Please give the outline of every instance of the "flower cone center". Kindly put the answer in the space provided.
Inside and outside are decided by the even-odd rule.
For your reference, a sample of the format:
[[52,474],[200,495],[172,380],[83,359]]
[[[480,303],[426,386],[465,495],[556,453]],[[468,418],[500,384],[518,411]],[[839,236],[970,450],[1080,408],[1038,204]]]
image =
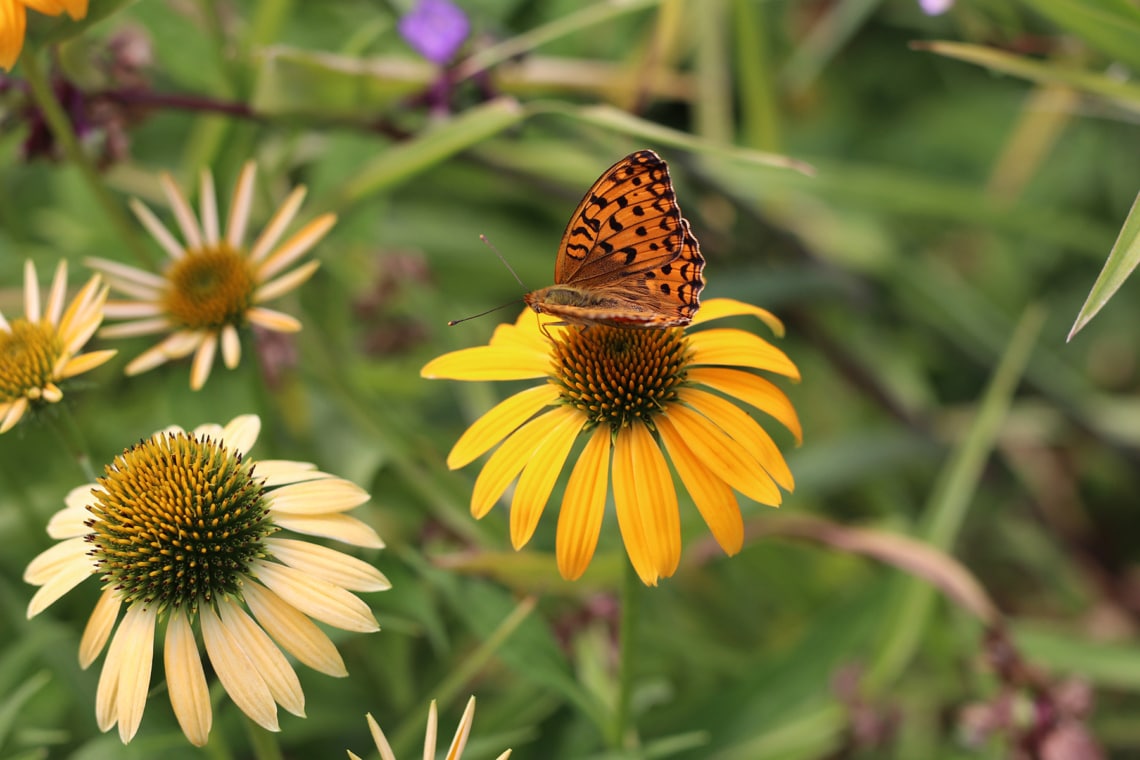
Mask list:
[[229,324],[243,325],[246,314],[252,305],[256,280],[254,271],[247,258],[226,243],[221,242],[214,245],[189,251],[172,265],[166,275],[168,284],[163,301],[165,312],[186,328],[215,330]]
[[7,403],[22,397],[33,399],[39,398],[43,388],[53,382],[54,368],[63,352],[63,344],[56,330],[47,322],[32,323],[24,319],[16,319],[10,323],[10,331],[0,330],[0,403]]
[[683,329],[624,329],[600,325],[585,328],[571,327],[553,340],[554,371],[552,380],[560,389],[562,399],[585,413],[592,425],[608,424],[615,430],[636,420],[648,423],[653,416],[675,400],[678,386],[684,381],[689,352]]
[[92,493],[96,501],[88,508],[94,516],[85,523],[94,531],[88,538],[94,545],[92,552],[107,585],[118,588],[125,603],[141,602],[161,610],[179,606],[194,614],[199,605],[219,596],[240,596],[240,587],[251,560],[265,556],[262,538],[277,530],[269,520],[261,482],[253,477],[253,468],[244,464],[241,456],[214,441],[181,433],[161,433],[123,452],[107,468]]

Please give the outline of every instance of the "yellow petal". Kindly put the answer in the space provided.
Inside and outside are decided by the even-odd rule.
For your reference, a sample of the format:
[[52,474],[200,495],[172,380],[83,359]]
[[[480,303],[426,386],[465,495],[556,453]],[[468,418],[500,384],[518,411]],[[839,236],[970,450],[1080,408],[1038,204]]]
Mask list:
[[609,426],[599,426],[593,431],[572,472],[566,487],[559,516],[556,538],[556,554],[560,573],[566,580],[575,580],[581,576],[591,561],[597,545],[604,514],[609,472],[609,456],[611,433]]
[[775,506],[781,503],[782,498],[779,488],[746,449],[703,416],[681,405],[671,405],[666,412],[655,417],[655,422],[659,429],[663,427],[673,427],[671,434],[684,440],[692,453],[736,490],[758,502]]
[[640,579],[647,585],[656,585],[659,577],[653,559],[653,554],[639,512],[638,491],[641,484],[634,456],[631,426],[620,429],[614,441],[613,450],[613,476],[614,498],[620,532],[630,560]]
[[510,518],[510,530],[512,545],[517,550],[526,544],[532,536],[572,446],[586,421],[581,412],[574,407],[564,406],[551,411],[548,415],[560,420],[535,450],[520,477],[512,500]]
[[678,393],[678,400],[697,410],[739,443],[750,453],[779,485],[789,491],[794,490],[794,479],[778,447],[762,427],[745,412],[726,399],[694,388],[682,388]]
[[690,333],[692,352],[690,363],[700,365],[744,366],[777,373],[798,380],[800,376],[797,368],[784,353],[767,341],[744,331],[732,329],[711,329]]
[[742,548],[744,533],[743,519],[735,496],[730,486],[697,458],[670,425],[660,425],[658,430],[669,456],[685,487],[717,542],[727,554],[734,555]]
[[714,320],[733,316],[748,315],[755,316],[765,323],[777,336],[782,337],[784,333],[784,325],[776,316],[767,310],[734,299],[719,298],[703,301],[691,324],[695,325]]
[[549,352],[542,352],[514,345],[500,346],[481,346],[450,352],[430,361],[421,370],[421,377],[432,379],[447,379],[471,381],[490,381],[532,379],[546,376],[552,367]]
[[548,383],[544,383],[513,395],[496,405],[477,420],[466,430],[453,447],[447,458],[447,466],[451,469],[461,468],[483,454],[510,434],[544,407],[555,402],[559,396],[558,388]]
[[89,667],[102,651],[118,619],[118,613],[121,607],[121,599],[114,588],[108,588],[103,591],[85,627],[79,648],[79,661],[81,668],[85,669]]
[[691,382],[703,384],[739,399],[772,416],[792,432],[798,442],[802,442],[802,428],[796,412],[786,394],[771,382],[750,372],[722,367],[690,367],[687,371],[687,379]]
[[679,511],[673,478],[659,445],[647,426],[635,423],[630,426],[635,470],[638,474],[638,485],[636,489],[638,508],[656,570],[660,577],[671,577],[676,570],[681,556],[681,543]]
[[471,513],[478,519],[487,513],[531,458],[541,442],[562,422],[565,416],[552,411],[543,414],[526,423],[505,440],[489,459],[477,478],[473,490],[471,502]]
[[246,655],[264,680],[275,701],[292,714],[301,717],[305,716],[303,691],[296,673],[283,654],[270,638],[238,604],[230,600],[220,600],[217,605],[222,623],[227,632]]
[[9,71],[15,64],[22,50],[26,32],[26,10],[23,4],[15,0],[0,0],[0,67]]

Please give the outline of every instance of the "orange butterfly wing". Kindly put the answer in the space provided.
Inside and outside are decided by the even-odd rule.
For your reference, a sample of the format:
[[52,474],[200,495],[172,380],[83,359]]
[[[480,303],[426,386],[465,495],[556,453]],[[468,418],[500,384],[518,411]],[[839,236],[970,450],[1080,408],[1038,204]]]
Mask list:
[[702,272],[704,263],[697,241],[680,211],[665,162],[654,151],[644,150],[628,155],[600,176],[577,207],[564,233],[555,265],[555,286],[528,293],[524,300],[536,311],[554,315],[570,323],[655,328],[688,325],[699,306],[699,295],[704,285]]

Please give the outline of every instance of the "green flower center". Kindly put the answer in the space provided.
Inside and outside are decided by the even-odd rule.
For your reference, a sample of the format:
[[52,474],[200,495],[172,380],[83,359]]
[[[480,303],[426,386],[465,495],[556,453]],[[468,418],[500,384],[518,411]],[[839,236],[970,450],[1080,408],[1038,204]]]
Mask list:
[[586,328],[570,327],[552,340],[554,370],[551,380],[559,388],[563,401],[574,406],[586,414],[592,425],[608,424],[615,431],[637,420],[649,423],[652,417],[675,401],[678,387],[685,379],[689,355],[688,341],[683,329],[626,329],[594,324]]
[[9,403],[24,396],[35,401],[41,397],[42,389],[54,381],[54,367],[63,353],[64,347],[56,329],[47,322],[32,323],[24,319],[16,319],[11,322],[9,331],[0,330],[0,403]]
[[175,262],[166,273],[167,288],[163,296],[163,309],[181,326],[191,329],[217,330],[228,324],[239,326],[244,324],[246,314],[253,304],[253,296],[256,284],[255,272],[246,257],[223,241],[213,246],[188,251],[185,256]]
[[266,556],[263,539],[277,530],[269,519],[262,482],[254,477],[253,466],[244,464],[241,455],[208,438],[199,438],[183,433],[161,433],[126,450],[105,471],[92,492],[96,500],[88,509],[95,516],[85,524],[94,531],[87,539],[95,545],[91,553],[102,572],[104,583],[117,589],[125,603],[141,602],[161,610],[180,607],[195,615],[199,605],[219,597],[240,596],[240,589],[252,560]]

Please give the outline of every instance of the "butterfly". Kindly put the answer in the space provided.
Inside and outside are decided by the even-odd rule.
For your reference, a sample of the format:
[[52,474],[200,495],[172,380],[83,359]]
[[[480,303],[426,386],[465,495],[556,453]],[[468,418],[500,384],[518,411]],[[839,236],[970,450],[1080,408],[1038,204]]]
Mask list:
[[682,217],[665,161],[651,150],[640,150],[627,156],[605,171],[587,192],[566,226],[555,262],[555,285],[526,293],[523,301],[539,314],[549,314],[568,324],[587,326],[599,324],[625,328],[662,328],[688,325],[699,307],[699,295],[704,286],[704,260],[686,219]]

